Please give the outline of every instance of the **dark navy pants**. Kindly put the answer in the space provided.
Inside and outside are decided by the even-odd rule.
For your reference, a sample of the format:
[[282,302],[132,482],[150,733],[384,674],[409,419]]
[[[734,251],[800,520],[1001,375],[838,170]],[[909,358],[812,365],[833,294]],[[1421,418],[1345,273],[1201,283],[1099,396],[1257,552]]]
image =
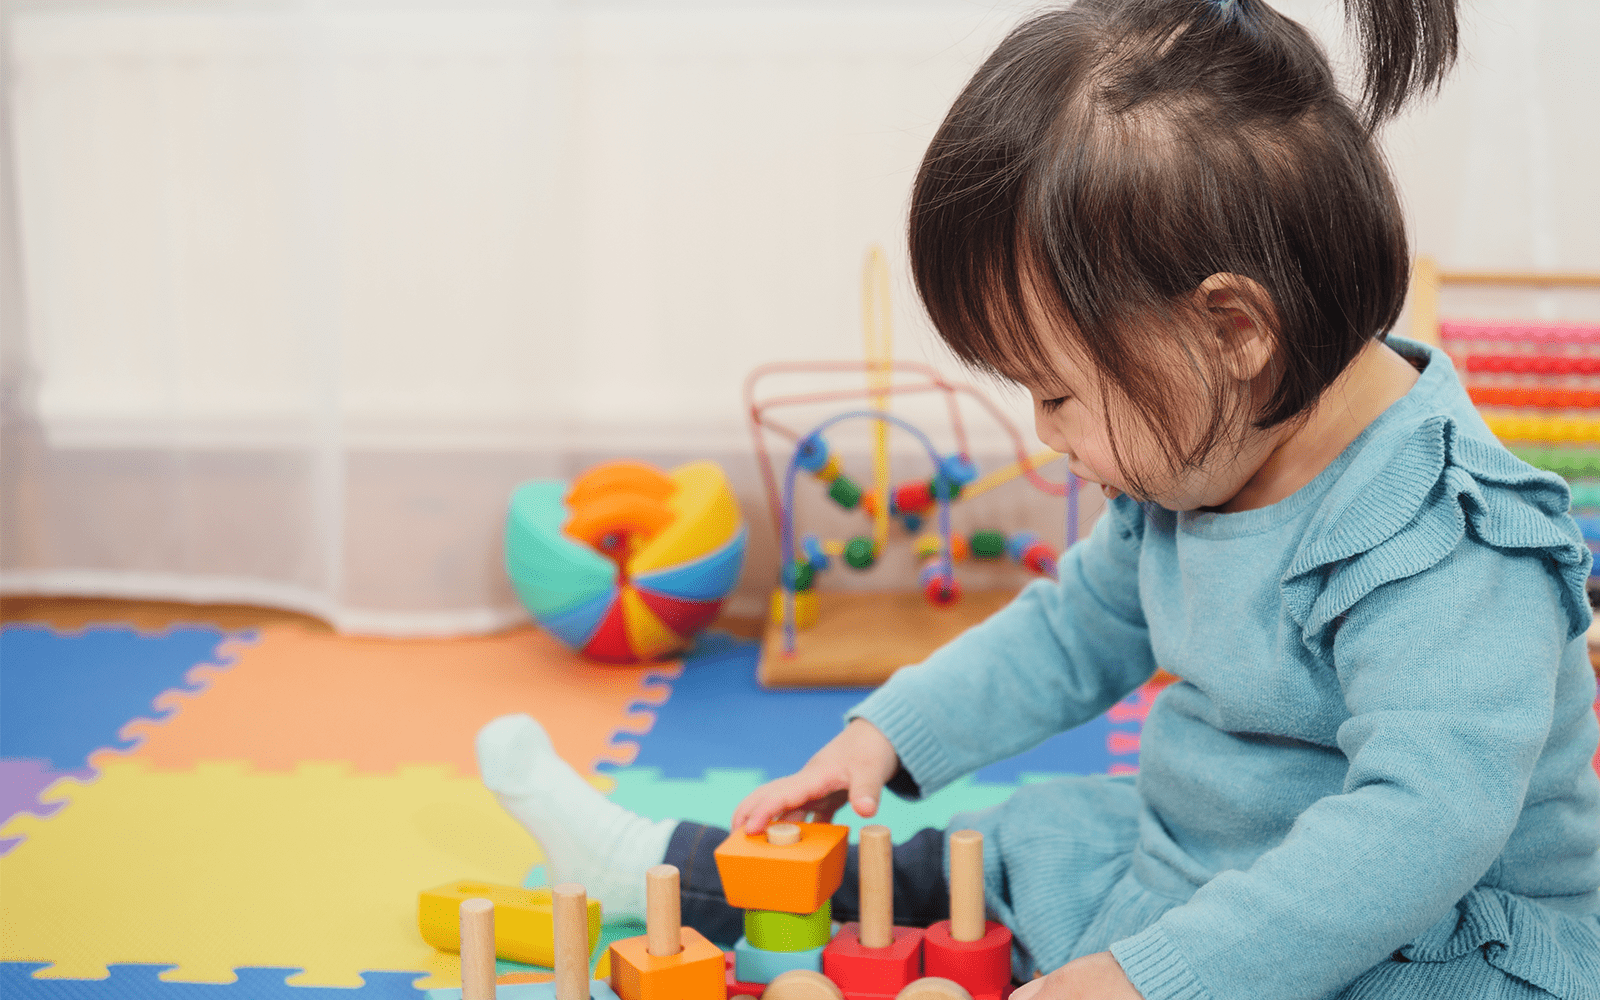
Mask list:
[[[664,862],[679,868],[682,923],[695,928],[715,943],[731,947],[743,933],[743,911],[728,905],[713,855],[715,849],[729,835],[728,829],[682,821],[669,841]],[[945,832],[926,828],[893,848],[894,918],[895,925],[924,927],[949,917],[949,892],[944,869]],[[857,849],[853,843],[849,848],[842,885],[832,898],[832,919],[842,922],[856,921],[859,916],[859,873]]]

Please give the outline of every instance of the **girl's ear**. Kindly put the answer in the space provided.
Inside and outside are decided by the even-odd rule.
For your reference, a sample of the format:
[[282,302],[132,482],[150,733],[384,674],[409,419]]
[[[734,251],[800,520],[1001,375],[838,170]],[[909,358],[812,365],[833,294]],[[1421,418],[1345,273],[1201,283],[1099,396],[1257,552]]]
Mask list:
[[1209,325],[1218,337],[1219,346],[1233,376],[1241,381],[1250,381],[1261,375],[1272,359],[1276,345],[1276,315],[1265,289],[1253,279],[1230,273],[1217,273],[1204,280],[1196,290],[1197,305],[1211,321]]

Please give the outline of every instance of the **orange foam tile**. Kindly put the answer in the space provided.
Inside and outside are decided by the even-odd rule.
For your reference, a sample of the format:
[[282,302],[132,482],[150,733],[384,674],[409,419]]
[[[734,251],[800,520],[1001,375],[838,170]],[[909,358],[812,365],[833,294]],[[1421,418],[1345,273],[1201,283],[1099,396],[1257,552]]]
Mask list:
[[477,774],[473,739],[483,724],[500,715],[525,712],[542,722],[561,757],[586,774],[602,760],[626,766],[637,755],[637,743],[615,740],[615,733],[646,733],[655,717],[637,706],[662,703],[671,689],[659,681],[679,675],[681,662],[626,667],[596,664],[579,658],[555,640],[531,627],[489,637],[424,640],[393,640],[326,635],[287,625],[264,627],[256,644],[238,646],[233,664],[225,669],[202,669],[209,684],[202,695],[168,692],[156,704],[176,710],[163,721],[135,724],[144,741],[131,756],[157,769],[186,769],[203,760],[246,760],[258,771],[291,771],[299,761],[348,761],[358,773],[389,773],[401,764],[450,764],[465,776]]

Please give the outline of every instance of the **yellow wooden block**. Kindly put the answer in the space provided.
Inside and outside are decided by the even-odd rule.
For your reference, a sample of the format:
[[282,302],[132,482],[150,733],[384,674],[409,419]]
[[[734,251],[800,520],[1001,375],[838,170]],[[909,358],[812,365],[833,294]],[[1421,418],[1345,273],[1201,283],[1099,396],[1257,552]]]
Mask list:
[[822,906],[842,884],[849,828],[835,824],[799,823],[799,841],[781,846],[769,843],[766,833],[747,835],[741,830],[736,830],[713,852],[727,900],[735,908],[780,911],[808,915]]
[[681,927],[682,951],[676,955],[663,957],[648,954],[646,935],[612,942],[609,951],[611,966],[611,987],[621,1000],[726,1000],[726,968],[724,952],[690,927]]
[[[554,967],[552,894],[549,887],[534,889],[492,884],[473,880],[460,880],[420,892],[418,906],[418,923],[423,939],[435,948],[452,952],[460,951],[460,903],[468,898],[488,898],[494,905],[495,950],[497,958],[534,965]],[[602,918],[599,900],[589,899],[587,912],[589,945],[591,956],[599,941]]]

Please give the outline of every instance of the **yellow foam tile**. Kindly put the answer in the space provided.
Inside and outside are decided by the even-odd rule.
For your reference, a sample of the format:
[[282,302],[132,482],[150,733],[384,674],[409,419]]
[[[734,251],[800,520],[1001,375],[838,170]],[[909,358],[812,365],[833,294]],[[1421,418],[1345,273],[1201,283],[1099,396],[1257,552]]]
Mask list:
[[477,779],[457,777],[446,767],[402,768],[392,775],[353,774],[346,765],[302,764],[292,773],[254,773],[241,763],[201,763],[189,772],[153,772],[140,760],[108,761],[95,782],[60,781],[43,797],[68,804],[48,820],[23,813],[0,829],[0,836],[26,835],[26,840],[0,862],[0,960],[54,963],[36,974],[41,978],[105,978],[108,963],[172,963],[163,980],[232,983],[236,966],[299,967],[290,985],[359,986],[363,969],[429,972],[421,987],[459,985],[459,959],[428,947],[416,926],[419,891],[459,877],[514,884],[542,858],[536,842],[504,812]]

